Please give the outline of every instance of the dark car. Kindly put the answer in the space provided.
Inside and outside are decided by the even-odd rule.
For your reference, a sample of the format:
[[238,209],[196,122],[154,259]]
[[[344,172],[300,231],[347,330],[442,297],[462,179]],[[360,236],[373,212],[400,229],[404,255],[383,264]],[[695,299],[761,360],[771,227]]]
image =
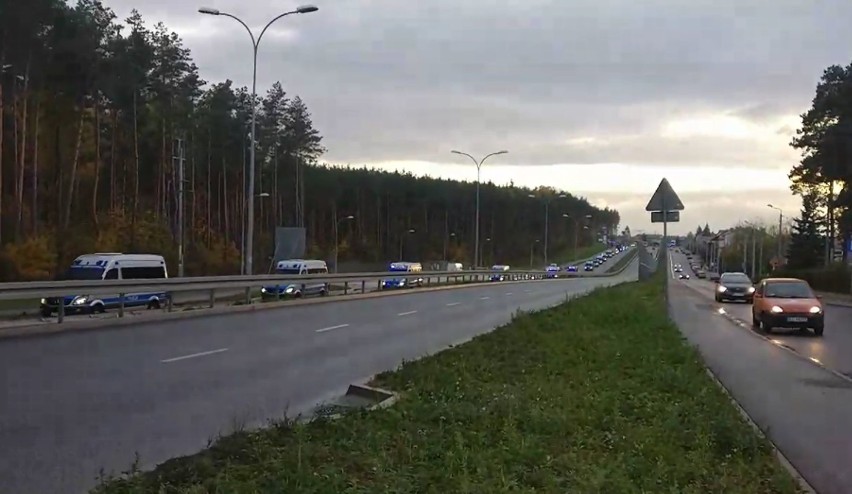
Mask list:
[[715,300],[718,302],[723,302],[727,300],[742,300],[752,304],[755,289],[751,280],[745,273],[739,272],[727,272],[722,274],[717,282],[715,293]]

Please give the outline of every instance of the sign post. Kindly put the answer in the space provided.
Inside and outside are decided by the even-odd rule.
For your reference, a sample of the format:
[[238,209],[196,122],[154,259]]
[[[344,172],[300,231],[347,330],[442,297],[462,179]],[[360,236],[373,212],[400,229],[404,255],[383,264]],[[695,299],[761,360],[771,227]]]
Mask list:
[[[668,243],[667,224],[670,222],[679,222],[680,218],[679,212],[684,210],[684,205],[667,180],[663,178],[646,206],[646,211],[651,212],[652,223],[663,223],[663,238],[662,247],[664,255],[664,269],[667,263],[670,264]],[[667,314],[669,307],[668,280],[667,278],[664,289]]]

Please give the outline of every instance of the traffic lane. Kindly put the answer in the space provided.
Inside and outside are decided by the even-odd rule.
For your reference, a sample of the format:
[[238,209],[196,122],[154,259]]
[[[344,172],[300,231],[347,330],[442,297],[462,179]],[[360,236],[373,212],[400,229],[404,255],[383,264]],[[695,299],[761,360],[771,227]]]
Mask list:
[[696,345],[705,363],[725,386],[735,399],[813,487],[822,494],[836,494],[852,492],[852,471],[849,467],[849,460],[852,456],[852,422],[847,420],[852,412],[852,384],[776,345],[767,344],[762,338],[733,324],[716,311],[716,305],[697,293],[685,289],[670,291],[670,311],[673,319],[692,345]]
[[[256,425],[286,412],[297,413],[330,396],[344,391],[348,384],[396,366],[404,359],[413,359],[507,323],[516,309],[531,310],[562,302],[566,296],[631,278],[629,270],[615,278],[523,283],[506,283],[361,301],[326,304],[169,323],[172,328],[144,328],[80,334],[73,338],[20,340],[0,345],[6,383],[3,402],[9,404],[0,416],[0,455],[0,478],[15,492],[75,492],[89,487],[100,469],[119,471],[127,468],[138,451],[143,466],[149,467],[170,457],[195,452],[219,432],[229,432],[233,423]],[[57,354],[64,367],[46,359],[43,367],[27,365],[33,355],[41,352]],[[163,363],[167,359],[222,349],[227,351]]]
[[[816,337],[810,332],[779,328],[773,329],[771,338],[780,342],[806,357],[815,359],[833,370],[852,376],[852,361],[848,358],[852,353],[852,308],[832,305],[827,305],[825,309],[825,332],[823,336]],[[752,318],[751,304],[740,302],[714,303],[717,307],[750,327]],[[696,284],[691,281],[686,282],[709,300],[714,300],[715,283],[699,280]],[[753,331],[763,334],[758,329]]]
[[[852,308],[843,306],[829,305],[825,307],[825,323],[826,331],[822,337],[816,337],[810,332],[805,333],[794,330],[777,328],[771,334],[772,339],[792,349],[803,356],[814,359],[831,369],[852,377],[852,362],[848,357],[852,352]],[[708,280],[693,279],[695,280],[679,280],[680,286],[687,285],[714,303],[717,310],[723,310],[730,316],[751,327],[752,316],[751,312],[752,304],[734,301],[722,303],[715,303],[716,284]],[[759,330],[751,330],[763,335]]]

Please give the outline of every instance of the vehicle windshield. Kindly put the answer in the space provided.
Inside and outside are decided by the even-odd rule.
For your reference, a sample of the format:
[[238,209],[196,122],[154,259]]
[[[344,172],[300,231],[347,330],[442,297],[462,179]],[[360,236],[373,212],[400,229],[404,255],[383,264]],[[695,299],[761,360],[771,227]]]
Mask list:
[[747,275],[740,273],[727,273],[722,275],[721,280],[722,283],[736,283],[751,284],[751,280]]
[[814,295],[810,288],[807,284],[802,282],[791,281],[789,282],[771,282],[766,285],[766,292],[765,296],[769,298],[814,298]]
[[64,273],[57,278],[58,281],[69,280],[102,280],[104,271],[101,267],[71,267]]
[[300,270],[296,268],[280,268],[275,270],[277,274],[292,275],[296,275],[300,274]]
[[390,273],[391,272],[408,272],[409,270],[409,268],[407,267],[393,266],[389,268]]

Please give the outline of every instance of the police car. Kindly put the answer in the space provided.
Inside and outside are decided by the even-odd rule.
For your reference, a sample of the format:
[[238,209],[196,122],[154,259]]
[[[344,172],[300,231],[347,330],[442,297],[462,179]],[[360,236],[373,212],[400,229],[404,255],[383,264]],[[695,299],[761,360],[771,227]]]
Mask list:
[[[261,295],[262,299],[277,298],[300,298],[307,295],[317,295],[324,296],[328,294],[329,288],[327,283],[307,280],[303,283],[285,283],[273,286],[266,286],[261,289]],[[279,261],[276,265],[275,274],[284,275],[292,275],[296,277],[311,275],[329,274],[326,262],[322,260],[291,259]]]
[[[424,281],[422,277],[417,276],[413,277],[398,276],[384,279],[381,282],[381,289],[393,289],[411,287],[419,287],[423,285]],[[392,273],[418,273],[422,272],[422,264],[414,262],[394,262],[389,265],[388,271]]]

